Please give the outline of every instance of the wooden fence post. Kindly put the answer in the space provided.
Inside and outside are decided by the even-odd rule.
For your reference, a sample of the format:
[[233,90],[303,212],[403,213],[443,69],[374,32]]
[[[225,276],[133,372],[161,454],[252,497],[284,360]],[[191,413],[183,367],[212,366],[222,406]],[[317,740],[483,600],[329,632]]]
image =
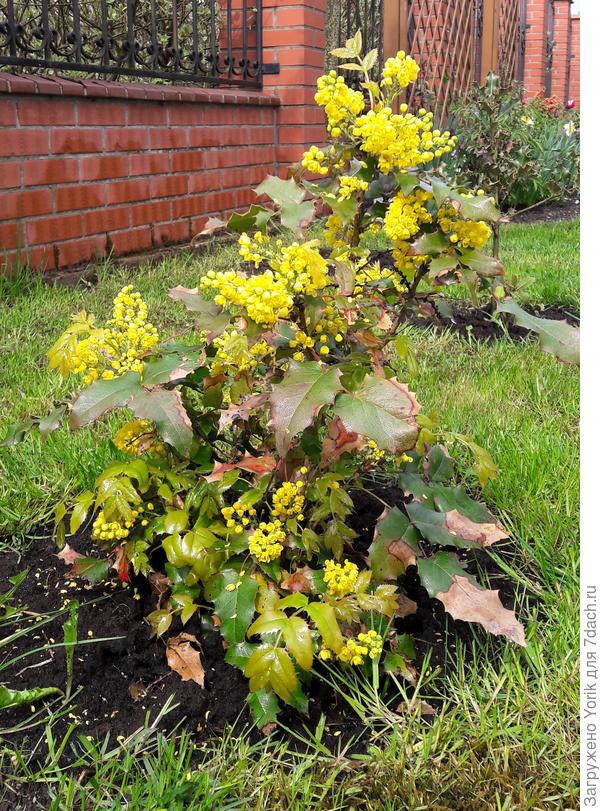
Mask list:
[[481,69],[480,82],[484,84],[489,71],[498,72],[498,17],[499,5],[498,0],[483,0],[482,11],[482,34],[481,57]]
[[388,58],[393,56],[401,49],[408,51],[408,0],[384,0],[383,7],[383,57],[384,61]]

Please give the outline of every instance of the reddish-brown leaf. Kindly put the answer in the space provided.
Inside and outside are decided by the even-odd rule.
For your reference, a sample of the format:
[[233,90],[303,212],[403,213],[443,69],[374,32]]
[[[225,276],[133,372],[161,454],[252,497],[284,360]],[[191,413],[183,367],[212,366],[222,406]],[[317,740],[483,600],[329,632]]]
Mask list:
[[77,552],[73,549],[67,544],[65,544],[61,551],[55,555],[56,557],[64,562],[65,564],[70,565],[74,564],[77,559],[84,557],[83,555]]
[[403,593],[399,592],[396,599],[398,607],[395,612],[395,616],[402,618],[409,616],[416,613],[418,607],[416,602]]
[[205,478],[207,482],[219,481],[223,478],[224,474],[230,470],[238,468],[242,470],[260,475],[271,472],[276,467],[276,461],[272,455],[268,454],[261,457],[256,457],[246,454],[242,459],[235,463],[215,463],[212,473]]
[[119,545],[114,549],[115,559],[111,567],[113,569],[117,572],[118,579],[123,582],[129,582],[129,562],[125,555],[123,547]]
[[313,584],[312,575],[312,571],[307,565],[301,569],[297,570],[284,579],[280,584],[283,589],[296,593],[297,592],[308,593],[312,590]]
[[500,540],[508,538],[508,534],[501,524],[497,523],[475,523],[456,510],[452,510],[446,513],[445,522],[448,531],[466,540],[475,542],[483,547],[488,547]]
[[454,574],[452,584],[447,592],[437,592],[436,597],[443,603],[446,610],[455,619],[480,623],[486,630],[495,635],[504,635],[520,646],[526,647],[524,628],[517,620],[514,611],[504,608],[499,598],[499,591],[484,589],[474,584],[466,577]]
[[192,644],[200,644],[192,634],[182,633],[169,639],[167,643],[166,656],[169,667],[174,671],[180,675],[183,681],[193,680],[204,688],[205,672],[201,662],[199,651],[194,648]]
[[262,393],[248,397],[242,402],[238,404],[229,404],[227,411],[221,411],[219,422],[219,430],[221,431],[232,422],[236,419],[248,420],[254,410],[258,409],[268,401],[268,393]]
[[367,444],[362,436],[355,432],[348,432],[340,418],[336,415],[329,425],[327,434],[323,441],[321,457],[321,465],[328,465],[339,460],[342,454],[354,450],[359,450]]

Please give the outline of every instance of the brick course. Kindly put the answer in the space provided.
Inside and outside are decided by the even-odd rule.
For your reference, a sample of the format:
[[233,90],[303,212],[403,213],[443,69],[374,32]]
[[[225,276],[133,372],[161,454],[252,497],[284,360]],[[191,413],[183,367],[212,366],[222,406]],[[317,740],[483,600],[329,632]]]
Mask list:
[[210,217],[241,209],[255,200],[252,189],[268,174],[286,175],[288,163],[296,161],[311,142],[324,140],[323,115],[313,104],[315,78],[322,73],[326,0],[264,0],[264,61],[281,63],[281,75],[265,76],[263,91],[235,88],[177,87],[92,80],[80,81],[0,73],[0,271],[22,261],[37,269],[49,270],[67,267],[106,256],[142,251],[165,244],[188,241]]

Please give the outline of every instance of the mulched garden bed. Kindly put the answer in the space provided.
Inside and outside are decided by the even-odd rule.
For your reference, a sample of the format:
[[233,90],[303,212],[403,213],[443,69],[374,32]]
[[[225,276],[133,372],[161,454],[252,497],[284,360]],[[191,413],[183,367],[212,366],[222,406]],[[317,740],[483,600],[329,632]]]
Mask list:
[[[156,598],[142,579],[124,587],[116,579],[108,584],[90,585],[69,576],[69,567],[56,557],[57,547],[46,531],[42,531],[21,560],[16,554],[0,554],[0,594],[7,590],[8,578],[25,569],[29,571],[14,600],[40,615],[62,607],[68,598],[80,601],[78,639],[87,641],[76,648],[73,691],[79,690],[71,713],[57,722],[54,733],[60,735],[74,722],[79,733],[97,738],[127,736],[142,726],[149,711],[153,720],[170,695],[178,706],[163,719],[163,729],[170,729],[180,722],[204,739],[219,735],[227,724],[245,725],[250,719],[246,709],[247,682],[242,673],[224,662],[223,644],[206,619],[194,617],[184,628],[200,641],[207,681],[204,690],[192,681],[184,682],[166,665],[166,639],[151,639],[144,618],[155,606]],[[407,599],[415,601],[417,612],[396,621],[398,632],[413,634],[417,656],[414,664],[418,672],[426,656],[430,653],[430,668],[441,668],[440,685],[443,691],[443,672],[459,638],[468,643],[478,631],[468,623],[452,620],[419,584],[414,566],[398,581]],[[327,719],[324,742],[335,750],[340,743],[360,736],[365,731],[347,703],[316,677],[310,689],[309,718],[286,708],[279,719],[287,729],[302,731],[303,725],[313,728],[323,713]],[[7,686],[20,689],[47,686],[65,687],[65,656],[62,647],[32,655],[1,675]],[[372,541],[373,527],[383,508],[379,500],[365,493],[353,493],[356,507],[352,526],[360,534],[355,550],[363,555]],[[514,588],[486,554],[477,550],[464,557],[471,573],[484,569],[493,588],[499,588],[503,605],[513,608]],[[5,655],[14,655],[37,646],[62,641],[64,616],[18,641]],[[13,732],[5,738],[6,743],[30,748],[44,734],[42,726],[30,732]],[[0,712],[0,728],[6,729],[28,717],[30,706]],[[388,503],[401,505],[405,497],[396,487],[372,487]],[[70,544],[80,552],[97,552],[84,533]],[[35,756],[43,757],[45,745],[43,741]],[[88,642],[105,637],[120,637],[110,641]],[[355,747],[361,749],[369,742],[364,737]],[[169,634],[180,632],[178,619]]]
[[512,223],[538,223],[559,221],[575,219],[580,215],[580,199],[571,199],[569,200],[554,201],[520,212],[518,211],[510,217]]
[[[502,323],[493,317],[491,303],[478,308],[472,307],[462,301],[450,302],[447,298],[444,303],[449,306],[452,314],[449,318],[436,311],[431,317],[420,317],[414,316],[408,321],[412,326],[442,330],[449,330],[464,338],[470,338],[485,342],[492,342],[499,339],[508,338],[516,342],[524,342],[530,340],[536,340],[537,336],[531,330],[512,324],[509,318],[504,319]],[[579,326],[579,317],[575,308],[555,306],[544,308],[523,307],[532,315],[551,320],[565,320],[573,326]],[[431,306],[436,310],[435,303]]]

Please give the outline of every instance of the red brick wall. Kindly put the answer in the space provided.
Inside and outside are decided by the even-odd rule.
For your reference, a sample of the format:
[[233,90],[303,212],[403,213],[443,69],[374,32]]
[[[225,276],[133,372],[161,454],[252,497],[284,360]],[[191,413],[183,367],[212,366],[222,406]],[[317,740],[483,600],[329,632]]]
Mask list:
[[553,44],[550,89],[549,94],[555,96],[564,103],[573,98],[579,105],[580,33],[580,17],[571,17],[571,0],[553,0],[551,12],[549,0],[527,0],[526,23],[527,23],[524,80],[525,98],[529,99],[540,93],[546,96],[546,68],[547,64],[546,45],[549,40]]
[[0,100],[0,188],[0,248],[5,254],[0,264],[15,263],[17,247],[22,248],[22,260],[33,267],[49,269],[74,265],[113,252],[118,255],[191,239],[201,228],[207,216],[235,210],[253,201],[253,188],[269,173],[277,172],[275,149],[278,99],[256,92],[114,84],[0,76],[0,88],[9,93]]
[[[96,258],[143,251],[168,243],[185,242],[198,232],[208,217],[241,209],[256,199],[252,190],[268,173],[285,175],[288,164],[297,160],[307,146],[324,138],[323,114],[314,103],[314,86],[323,69],[326,0],[263,0],[264,63],[279,62],[280,75],[265,76],[264,90],[194,88],[15,76],[0,72],[0,270],[27,263],[32,268],[49,270],[78,265]],[[234,12],[234,56],[242,55],[237,48],[242,39],[240,15]],[[249,48],[254,45],[255,25],[246,34]]]
[[555,96],[562,101],[566,103],[568,96],[569,48],[570,10],[571,4],[570,0],[554,0],[554,45],[552,63],[552,73],[551,94]]
[[546,77],[546,47],[548,27],[550,23],[548,13],[548,0],[528,0],[526,10],[526,22],[527,26],[525,44],[524,73],[524,99],[529,99],[540,93],[544,94]]
[[580,16],[573,16],[571,19],[571,59],[570,78],[568,94],[568,98],[573,100],[578,107],[580,103]]

